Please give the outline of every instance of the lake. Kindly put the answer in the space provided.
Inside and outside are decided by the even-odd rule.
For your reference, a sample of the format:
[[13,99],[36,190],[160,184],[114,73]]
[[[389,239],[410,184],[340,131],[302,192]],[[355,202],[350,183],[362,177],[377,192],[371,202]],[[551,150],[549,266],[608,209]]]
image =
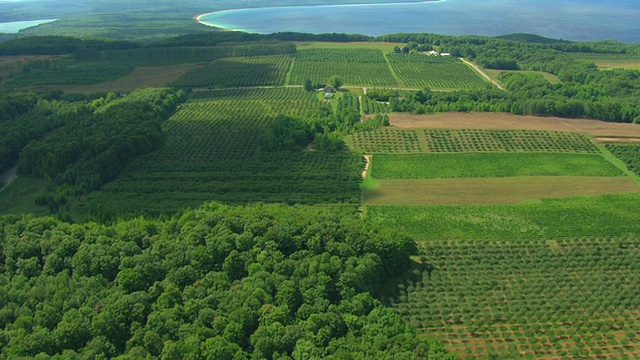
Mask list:
[[300,6],[228,10],[203,15],[199,19],[203,24],[228,29],[259,33],[269,33],[287,31],[311,33],[356,33],[374,36],[404,32],[420,32],[459,35],[475,34],[493,36],[514,33],[531,33],[554,38],[570,40],[594,40],[613,39],[628,43],[640,43],[640,2],[636,0],[541,0],[533,1],[511,0],[445,0],[432,2],[414,3]]
[[46,23],[52,22],[58,19],[44,19],[42,20],[20,21],[14,22],[10,22],[0,23],[0,33],[16,33],[20,30]]

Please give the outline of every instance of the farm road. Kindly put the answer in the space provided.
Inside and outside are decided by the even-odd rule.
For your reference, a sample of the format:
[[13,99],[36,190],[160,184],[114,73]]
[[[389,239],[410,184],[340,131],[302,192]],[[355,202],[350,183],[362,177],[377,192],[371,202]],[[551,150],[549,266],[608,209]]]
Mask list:
[[484,72],[476,65],[463,58],[459,58],[460,60],[469,66],[473,68],[473,69],[484,77],[495,85],[501,90],[505,90],[505,88],[494,80]]

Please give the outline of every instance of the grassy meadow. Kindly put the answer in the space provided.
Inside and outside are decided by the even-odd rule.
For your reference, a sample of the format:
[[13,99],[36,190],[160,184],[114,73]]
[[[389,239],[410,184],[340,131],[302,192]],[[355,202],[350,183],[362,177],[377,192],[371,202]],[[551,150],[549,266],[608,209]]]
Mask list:
[[622,171],[599,155],[572,154],[516,153],[479,153],[475,154],[432,154],[410,155],[391,155],[381,154],[373,156],[371,167],[371,176],[377,179],[421,179],[454,178],[516,177],[521,176],[603,176],[608,177],[623,176]]

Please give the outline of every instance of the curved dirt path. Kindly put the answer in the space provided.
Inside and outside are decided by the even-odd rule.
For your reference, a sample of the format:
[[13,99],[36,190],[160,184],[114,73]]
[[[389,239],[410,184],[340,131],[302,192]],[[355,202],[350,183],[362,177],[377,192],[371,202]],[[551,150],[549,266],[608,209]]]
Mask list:
[[471,67],[481,75],[484,77],[500,89],[505,91],[505,88],[494,80],[488,75],[480,68],[476,65],[463,58],[459,58],[460,60],[466,64]]
[[0,188],[0,192],[1,192],[12,183],[17,179],[17,166],[14,167],[3,174],[0,178],[0,180],[5,184]]
[[368,173],[370,167],[371,159],[372,155],[364,155],[366,162],[365,168],[362,173],[362,178],[365,179]]

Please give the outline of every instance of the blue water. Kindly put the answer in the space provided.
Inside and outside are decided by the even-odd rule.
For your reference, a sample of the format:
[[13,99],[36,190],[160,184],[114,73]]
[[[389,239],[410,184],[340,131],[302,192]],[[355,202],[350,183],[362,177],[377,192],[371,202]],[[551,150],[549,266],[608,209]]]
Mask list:
[[16,33],[20,30],[46,23],[56,21],[56,19],[44,19],[42,20],[20,21],[14,22],[10,22],[0,23],[0,33]]
[[375,36],[403,32],[422,32],[455,35],[466,35],[471,34],[492,36],[513,33],[531,33],[549,37],[570,40],[594,40],[613,39],[628,43],[640,43],[640,0],[539,0],[535,1],[513,0],[445,0],[410,4],[300,6],[231,10],[207,14],[199,19],[205,24],[235,30],[259,33],[269,33],[287,31],[314,33],[356,33]]

